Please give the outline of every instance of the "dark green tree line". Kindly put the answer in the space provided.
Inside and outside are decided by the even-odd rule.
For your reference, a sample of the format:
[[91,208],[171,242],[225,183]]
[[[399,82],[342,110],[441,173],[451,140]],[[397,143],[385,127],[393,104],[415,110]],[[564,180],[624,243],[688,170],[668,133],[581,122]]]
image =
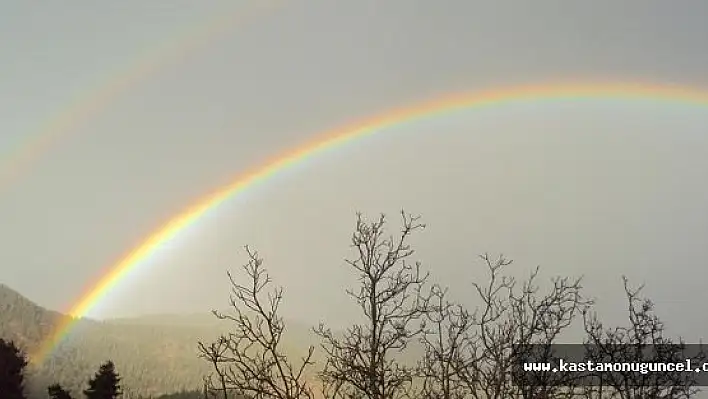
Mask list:
[[73,399],[69,391],[64,389],[60,384],[51,384],[47,389],[49,395],[51,399]]
[[0,397],[4,399],[26,399],[25,392],[24,372],[28,362],[24,353],[12,342],[0,338]]
[[117,399],[122,393],[121,388],[119,383],[121,379],[115,369],[115,366],[113,362],[109,360],[100,366],[98,371],[95,374],[88,382],[89,387],[85,390],[83,392],[87,399]]

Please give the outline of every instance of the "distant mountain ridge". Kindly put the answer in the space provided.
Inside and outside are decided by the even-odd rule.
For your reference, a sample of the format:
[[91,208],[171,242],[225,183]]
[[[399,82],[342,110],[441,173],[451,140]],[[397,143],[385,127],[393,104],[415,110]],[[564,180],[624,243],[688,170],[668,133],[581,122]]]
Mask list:
[[62,318],[67,317],[58,312],[45,309],[37,305],[16,291],[4,284],[0,283],[0,337],[11,339],[19,346],[26,350],[35,348],[52,330],[55,325],[60,322]]
[[164,326],[187,326],[216,327],[228,325],[227,323],[218,319],[209,311],[200,313],[176,314],[167,313],[142,315],[130,317],[124,317],[103,319],[102,321],[106,323],[118,325],[141,325]]
[[[198,357],[197,342],[201,340],[209,341],[228,330],[228,323],[218,320],[208,312],[184,315],[167,314],[105,320],[83,319],[76,324],[67,338],[41,366],[31,364],[28,377],[30,392],[35,398],[46,398],[46,385],[57,382],[79,393],[101,363],[109,359],[114,361],[125,385],[131,394],[156,395],[201,387],[202,377],[211,371],[207,363]],[[4,284],[0,284],[0,337],[14,341],[26,351],[31,352],[51,333],[55,324],[67,316],[41,307]],[[286,333],[284,344],[287,352],[299,353],[309,344],[301,341],[313,336],[305,326],[292,323]]]

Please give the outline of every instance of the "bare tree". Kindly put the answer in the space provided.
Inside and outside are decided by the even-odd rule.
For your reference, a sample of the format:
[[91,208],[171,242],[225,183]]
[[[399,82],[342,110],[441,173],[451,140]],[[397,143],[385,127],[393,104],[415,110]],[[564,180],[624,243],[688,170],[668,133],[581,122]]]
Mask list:
[[[352,239],[355,258],[346,261],[358,276],[358,289],[346,291],[362,311],[363,321],[352,325],[342,332],[335,332],[322,323],[313,331],[321,338],[326,360],[320,375],[323,396],[328,399],[492,399],[515,398],[533,399],[582,397],[591,398],[690,398],[695,392],[695,376],[677,373],[643,375],[636,373],[561,373],[538,371],[530,379],[521,366],[522,361],[555,362],[554,346],[580,314],[584,323],[586,335],[587,360],[625,362],[643,361],[643,350],[654,344],[654,362],[684,362],[686,345],[664,337],[664,324],[654,315],[651,301],[638,297],[641,289],[631,289],[625,277],[625,291],[628,299],[629,327],[605,328],[591,309],[593,302],[582,294],[582,278],[554,277],[543,291],[538,283],[539,267],[520,282],[506,274],[506,269],[512,262],[503,256],[493,259],[487,253],[481,256],[489,274],[487,282],[471,284],[479,305],[472,311],[449,300],[447,289],[437,285],[427,288],[428,274],[422,271],[420,263],[408,261],[414,253],[407,241],[414,232],[424,228],[418,217],[401,212],[403,223],[399,235],[387,235],[385,215],[368,222],[359,213]],[[212,364],[213,374],[205,378],[204,399],[230,399],[235,396],[250,399],[314,399],[313,389],[305,374],[313,362],[313,346],[295,366],[283,352],[281,342],[286,325],[277,312],[283,297],[282,287],[263,293],[271,281],[257,254],[246,247],[249,260],[243,268],[250,281],[245,285],[238,284],[230,273],[232,314],[213,312],[219,319],[233,322],[233,331],[210,343],[199,343],[201,356]],[[400,357],[415,343],[422,345],[423,353],[417,365],[407,364]],[[598,384],[588,386],[580,379],[593,377]],[[697,363],[706,359],[702,351],[691,358]]]
[[593,303],[581,294],[581,278],[558,277],[551,279],[551,288],[545,293],[541,293],[537,284],[538,268],[519,286],[514,278],[502,274],[503,268],[513,263],[500,255],[495,261],[486,254],[481,256],[489,272],[489,282],[484,285],[472,283],[482,305],[471,316],[473,327],[469,329],[463,341],[462,352],[456,362],[456,369],[460,378],[467,386],[469,394],[474,398],[539,398],[573,396],[572,381],[559,381],[557,375],[539,375],[531,382],[518,377],[520,361],[534,350],[542,349],[550,361],[551,346],[565,329],[570,326],[574,318]]
[[423,328],[421,317],[426,312],[427,300],[422,291],[429,275],[422,272],[420,263],[411,264],[407,261],[414,252],[407,242],[412,233],[424,227],[417,217],[401,212],[403,223],[401,233],[397,237],[385,235],[386,220],[384,215],[374,222],[367,222],[358,213],[355,231],[352,236],[352,246],[356,254],[355,258],[346,262],[358,273],[359,291],[347,290],[348,295],[354,299],[362,311],[366,321],[347,328],[343,334],[337,334],[322,324],[314,330],[323,340],[322,347],[327,356],[326,364],[320,375],[324,386],[324,392],[327,397],[381,399],[393,399],[405,396],[411,387],[415,369],[395,359],[395,355],[403,352]]
[[472,317],[464,307],[446,300],[447,290],[437,285],[432,287],[429,310],[426,314],[426,329],[420,339],[425,353],[419,364],[417,376],[420,380],[420,398],[425,399],[462,399],[469,395],[469,390],[457,371],[463,360],[462,356],[466,343],[466,339],[469,335],[473,326]]
[[280,286],[267,293],[262,292],[272,281],[262,265],[263,261],[257,253],[246,248],[249,259],[243,268],[250,281],[247,285],[238,284],[231,273],[227,273],[231,284],[230,306],[232,311],[228,315],[214,310],[215,317],[233,322],[233,331],[221,336],[214,342],[206,344],[199,341],[200,356],[213,364],[214,374],[206,379],[207,391],[213,395],[218,394],[224,399],[228,399],[231,393],[238,396],[255,399],[275,398],[280,399],[310,399],[314,395],[305,375],[306,371],[313,363],[312,359],[314,347],[310,346],[307,353],[297,365],[290,361],[282,349],[282,337],[285,330],[285,322],[278,312],[283,296],[283,291]]
[[[627,278],[623,276],[624,289],[627,297],[629,326],[623,327],[605,328],[595,312],[583,314],[586,333],[587,359],[597,363],[675,363],[683,363],[687,359],[692,359],[695,365],[705,361],[705,354],[701,347],[691,353],[686,353],[686,345],[680,337],[677,342],[666,337],[664,324],[654,313],[654,305],[652,301],[640,296],[643,285],[636,288],[631,288]],[[595,397],[644,398],[690,398],[697,392],[694,373],[666,372],[655,372],[643,374],[629,370],[612,372],[598,372],[593,374],[596,384],[586,390],[585,396],[589,398]]]

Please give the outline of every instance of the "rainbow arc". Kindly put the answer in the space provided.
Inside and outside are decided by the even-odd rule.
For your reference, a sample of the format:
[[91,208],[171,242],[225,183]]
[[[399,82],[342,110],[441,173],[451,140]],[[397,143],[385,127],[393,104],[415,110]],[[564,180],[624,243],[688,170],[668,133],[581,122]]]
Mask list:
[[66,335],[70,333],[73,325],[110,294],[111,290],[123,281],[129,273],[146,264],[158,248],[198,221],[204,214],[233,197],[243,193],[256,183],[269,179],[284,170],[308,158],[333,148],[345,145],[350,142],[380,133],[393,126],[418,120],[435,117],[455,110],[502,106],[523,101],[571,101],[590,98],[636,100],[650,99],[694,105],[708,106],[708,91],[679,86],[641,83],[607,83],[603,84],[588,83],[584,84],[551,84],[519,86],[473,93],[453,95],[416,105],[391,111],[367,120],[327,132],[299,146],[276,156],[252,169],[239,174],[229,183],[198,199],[147,236],[141,243],[127,252],[107,269],[101,278],[89,285],[68,312],[72,316],[59,324],[31,357],[33,363],[41,363],[51,354]]

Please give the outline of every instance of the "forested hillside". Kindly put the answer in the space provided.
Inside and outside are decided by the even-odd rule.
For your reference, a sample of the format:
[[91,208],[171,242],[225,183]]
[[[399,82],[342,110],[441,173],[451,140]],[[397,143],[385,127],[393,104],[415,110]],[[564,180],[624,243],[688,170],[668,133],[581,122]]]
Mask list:
[[[384,238],[384,217],[366,223],[359,214],[353,242],[360,257],[348,263],[358,273],[360,290],[348,290],[366,319],[339,331],[321,324],[310,333],[300,325],[287,323],[278,312],[282,297],[281,289],[266,290],[272,281],[256,252],[246,249],[249,259],[243,271],[249,280],[242,285],[231,278],[231,313],[223,324],[203,315],[153,317],[107,321],[75,320],[69,335],[45,362],[35,362],[30,369],[15,342],[31,352],[51,329],[51,322],[65,316],[47,311],[4,286],[0,287],[2,301],[0,353],[5,369],[0,375],[0,399],[5,390],[13,398],[24,399],[25,386],[31,387],[29,399],[46,398],[51,383],[53,393],[64,387],[79,395],[88,382],[86,398],[116,398],[122,389],[124,399],[144,399],[176,392],[184,398],[199,398],[199,389],[222,395],[229,393],[255,398],[314,399],[316,393],[325,398],[473,398],[483,391],[486,397],[510,398],[595,397],[609,393],[613,397],[690,398],[700,391],[694,373],[660,372],[644,373],[634,369],[616,369],[613,364],[684,364],[685,359],[696,365],[705,363],[708,355],[702,346],[690,351],[681,339],[665,335],[665,324],[654,312],[654,302],[640,294],[643,286],[635,287],[622,276],[627,307],[627,324],[615,326],[602,321],[594,309],[595,301],[583,292],[582,277],[553,276],[542,287],[537,280],[539,267],[519,283],[504,270],[513,262],[502,256],[479,255],[488,273],[486,283],[471,283],[479,306],[470,309],[449,299],[446,288],[427,281],[429,274],[405,260],[413,253],[405,242],[410,232],[423,227],[415,216],[402,213],[401,239]],[[575,320],[583,324],[585,349],[576,360],[614,367],[553,373],[551,381],[520,364],[550,361],[549,354]],[[318,336],[316,357],[306,341]],[[597,391],[597,381],[610,381]],[[653,346],[651,353],[635,350]]]
[[19,346],[26,347],[32,347],[44,337],[50,333],[52,326],[59,322],[62,317],[66,317],[57,312],[50,311],[36,305],[29,300],[0,282],[0,337],[10,338],[16,342]]
[[[46,362],[39,366],[30,363],[28,388],[33,395],[40,398],[46,398],[46,386],[56,381],[74,392],[80,392],[85,386],[87,380],[101,363],[108,359],[113,360],[123,379],[123,384],[131,394],[156,395],[201,388],[202,377],[210,371],[208,363],[198,357],[197,344],[199,340],[210,340],[226,329],[227,325],[205,312],[205,314],[182,316],[168,315],[142,318],[108,321],[82,320],[76,323],[69,336]],[[64,315],[44,309],[6,286],[0,284],[0,337],[15,342],[28,353],[39,344],[51,331],[51,326]]]

